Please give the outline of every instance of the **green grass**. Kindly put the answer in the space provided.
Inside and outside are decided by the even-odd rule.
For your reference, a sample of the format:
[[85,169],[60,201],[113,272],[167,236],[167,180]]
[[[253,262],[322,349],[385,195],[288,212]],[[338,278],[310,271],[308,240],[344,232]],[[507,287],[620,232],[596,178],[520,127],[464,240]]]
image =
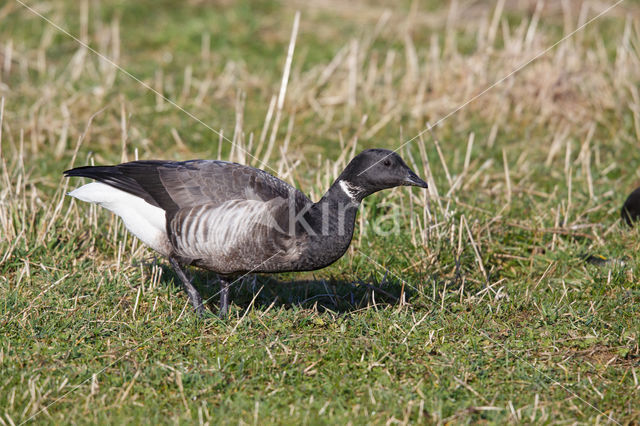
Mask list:
[[[103,54],[237,144],[236,148],[143,86],[107,65],[15,2],[0,6],[0,94],[3,98],[0,169],[0,423],[294,423],[592,423],[613,420],[626,425],[640,422],[640,291],[638,271],[640,233],[619,223],[619,207],[638,182],[640,115],[637,3],[626,3],[445,120],[434,131],[442,149],[442,159],[427,127],[562,37],[567,31],[561,2],[547,4],[535,29],[528,26],[535,8],[520,8],[510,1],[493,28],[494,2],[459,2],[455,16],[443,2],[322,2],[311,5],[291,0],[250,2],[86,2],[86,16],[75,2],[57,1],[28,3]],[[373,147],[395,148],[422,131],[423,135],[401,149],[401,154],[430,185],[428,193],[403,187],[366,199],[350,250],[331,267],[310,273],[249,276],[233,285],[231,318],[196,318],[168,265],[126,233],[120,221],[101,209],[74,203],[63,193],[81,182],[63,180],[60,173],[72,165],[116,163],[125,158],[224,158],[274,170],[317,200],[355,150]],[[299,8],[302,17],[280,122],[274,130],[275,111],[262,138],[271,100],[278,96],[294,15]],[[214,274],[193,270],[197,287],[215,303],[218,286]],[[590,253],[614,260],[598,267],[583,260]],[[572,3],[569,21],[574,29],[581,9]]]

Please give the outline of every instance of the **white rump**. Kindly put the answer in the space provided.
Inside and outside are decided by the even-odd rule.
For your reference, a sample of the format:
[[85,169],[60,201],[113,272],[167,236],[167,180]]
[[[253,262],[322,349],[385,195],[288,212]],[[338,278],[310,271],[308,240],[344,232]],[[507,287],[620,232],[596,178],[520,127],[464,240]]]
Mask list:
[[76,189],[68,194],[76,199],[97,204],[111,211],[120,217],[128,230],[145,244],[162,254],[168,255],[169,244],[166,232],[166,224],[165,211],[158,207],[151,205],[141,198],[105,184],[97,182],[92,182]]

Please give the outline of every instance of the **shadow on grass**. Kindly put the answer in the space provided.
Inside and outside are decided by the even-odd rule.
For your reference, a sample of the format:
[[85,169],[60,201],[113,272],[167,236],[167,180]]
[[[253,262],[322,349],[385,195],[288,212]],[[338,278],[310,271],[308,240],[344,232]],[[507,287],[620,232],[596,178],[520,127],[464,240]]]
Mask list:
[[[247,276],[234,282],[231,287],[230,296],[231,303],[244,310],[252,304],[257,310],[265,310],[271,308],[293,308],[314,309],[320,312],[329,311],[339,313],[348,313],[375,305],[397,305],[403,297],[408,303],[415,292],[403,286],[401,282],[387,281],[378,282],[371,278],[351,282],[333,279],[325,280],[301,280],[281,281],[270,275],[257,275],[247,275]],[[212,272],[190,269],[187,273],[210,310],[217,313],[218,308],[220,287],[217,275]],[[164,283],[182,289],[179,279],[173,270],[168,265],[162,265]],[[182,290],[181,294],[186,298],[186,294]]]

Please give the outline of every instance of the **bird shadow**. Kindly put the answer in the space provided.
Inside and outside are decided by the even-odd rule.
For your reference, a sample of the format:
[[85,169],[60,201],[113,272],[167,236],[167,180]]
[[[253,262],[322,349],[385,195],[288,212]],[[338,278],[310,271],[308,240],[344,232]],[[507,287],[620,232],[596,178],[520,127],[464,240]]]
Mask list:
[[[384,279],[380,282],[372,278],[349,281],[338,279],[285,280],[278,279],[271,275],[248,275],[233,282],[230,288],[230,302],[244,311],[251,306],[259,310],[266,310],[276,308],[292,309],[297,308],[317,310],[319,312],[349,313],[375,306],[391,306],[410,301],[415,292],[405,287],[401,283]],[[217,313],[219,300],[220,286],[217,275],[211,272],[191,269],[187,274],[210,310]],[[163,265],[162,282],[183,289],[179,279],[170,266]]]

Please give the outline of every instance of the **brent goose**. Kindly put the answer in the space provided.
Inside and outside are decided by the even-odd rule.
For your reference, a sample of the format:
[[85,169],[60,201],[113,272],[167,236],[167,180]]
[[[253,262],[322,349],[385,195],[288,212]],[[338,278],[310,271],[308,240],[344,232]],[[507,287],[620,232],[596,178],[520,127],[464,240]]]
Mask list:
[[298,189],[262,170],[240,164],[216,160],[166,161],[135,161],[112,166],[80,167],[65,171],[63,175],[93,178],[97,181],[82,186],[69,193],[72,197],[100,205],[121,217],[127,229],[144,243],[169,259],[196,311],[200,314],[204,313],[202,298],[183,271],[182,266],[193,265],[216,272],[221,280],[220,315],[226,317],[229,301],[229,284],[233,278],[252,272],[267,273],[316,270],[330,265],[345,253],[352,238],[358,206],[365,197],[381,190],[398,186],[415,186],[427,188],[427,183],[418,177],[395,152],[381,149],[369,149],[355,156],[319,202],[314,203]]
[[634,190],[628,197],[622,207],[621,212],[621,218],[626,222],[628,226],[633,227],[635,222],[640,218],[640,187]]

